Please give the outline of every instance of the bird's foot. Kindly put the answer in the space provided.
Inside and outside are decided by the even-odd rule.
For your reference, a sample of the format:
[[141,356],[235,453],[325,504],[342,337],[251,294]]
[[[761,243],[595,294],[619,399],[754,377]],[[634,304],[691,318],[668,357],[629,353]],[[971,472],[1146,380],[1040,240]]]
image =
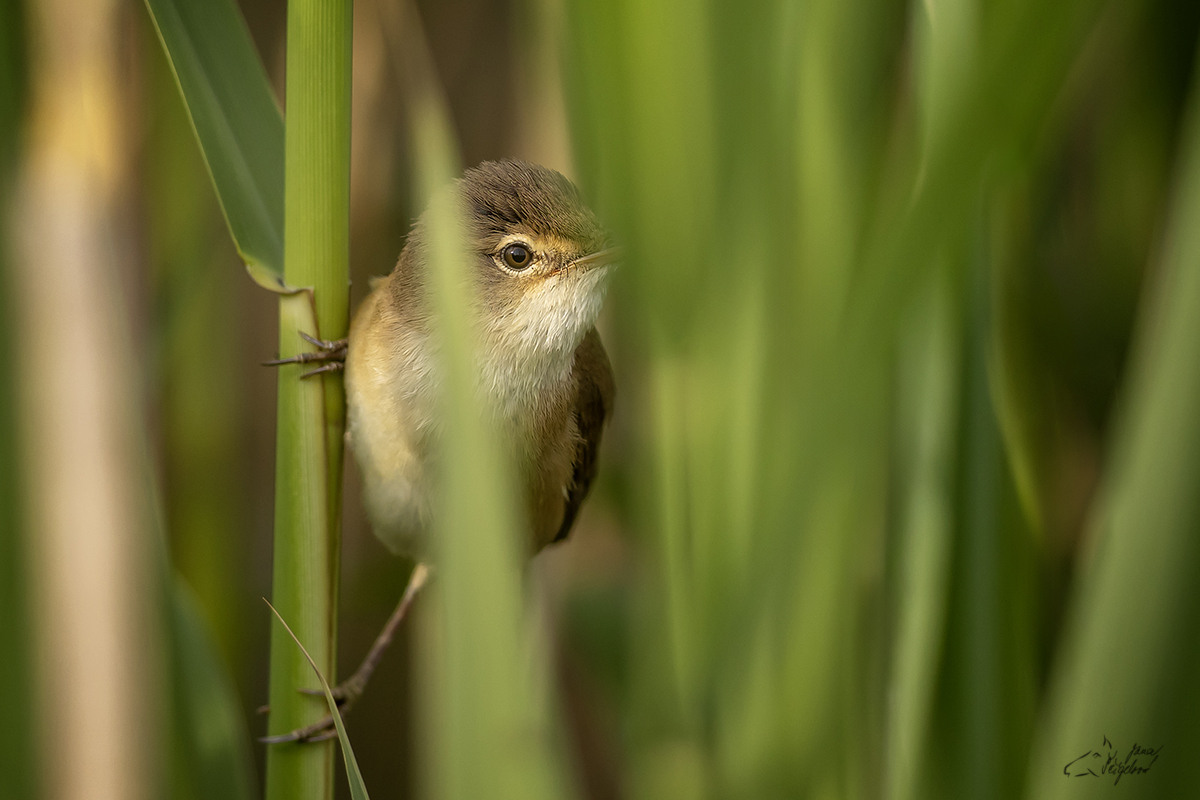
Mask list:
[[301,364],[317,363],[322,365],[304,373],[299,377],[304,378],[327,372],[340,371],[344,369],[344,363],[347,353],[348,339],[322,340],[300,331],[300,336],[315,347],[315,351],[304,352],[289,358],[272,360],[263,362],[263,366],[279,366],[292,363]]
[[[362,664],[350,677],[331,690],[340,715],[345,715],[362,694],[370,678],[417,594],[426,583],[430,575],[430,569],[427,565],[418,563],[411,573],[408,584],[398,605],[373,644]],[[273,744],[292,742],[318,742],[333,738],[337,735],[333,717],[329,715],[308,726],[282,734],[259,738],[263,743]],[[301,693],[323,696],[323,690],[299,689]],[[258,712],[265,713],[270,708],[262,707]]]
[[[259,741],[269,744],[277,744],[291,742],[322,742],[337,736],[336,727],[331,713],[307,726],[279,735],[260,737]],[[344,717],[361,695],[366,681],[356,681],[357,674],[331,690],[340,716]],[[319,689],[299,689],[298,691],[305,694],[324,697],[324,691]],[[268,709],[259,709],[260,713]]]

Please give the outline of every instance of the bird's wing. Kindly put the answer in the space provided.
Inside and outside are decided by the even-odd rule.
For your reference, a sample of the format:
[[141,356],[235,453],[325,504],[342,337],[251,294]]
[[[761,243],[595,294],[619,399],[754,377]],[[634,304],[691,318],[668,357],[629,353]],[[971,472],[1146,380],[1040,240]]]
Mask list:
[[589,490],[597,468],[597,459],[604,425],[611,410],[615,392],[615,385],[609,360],[596,330],[591,328],[575,352],[574,371],[579,384],[573,413],[580,435],[574,458],[572,481],[566,488],[567,494],[562,523],[553,541],[561,541],[567,537],[581,505]]

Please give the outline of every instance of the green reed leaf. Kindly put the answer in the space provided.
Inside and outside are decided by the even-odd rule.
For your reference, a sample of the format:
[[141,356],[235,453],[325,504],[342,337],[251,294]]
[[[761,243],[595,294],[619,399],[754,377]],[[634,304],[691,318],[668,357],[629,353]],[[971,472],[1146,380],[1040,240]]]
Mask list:
[[283,117],[247,28],[233,0],[146,0],[147,6],[175,76],[234,243],[254,281],[275,292],[283,287],[284,137]]

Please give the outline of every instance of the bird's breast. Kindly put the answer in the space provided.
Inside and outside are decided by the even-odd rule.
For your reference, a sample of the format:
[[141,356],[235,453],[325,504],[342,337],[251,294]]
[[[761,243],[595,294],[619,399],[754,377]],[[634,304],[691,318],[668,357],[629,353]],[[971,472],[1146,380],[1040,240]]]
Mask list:
[[381,294],[377,289],[365,300],[352,325],[346,363],[347,437],[362,475],[364,504],[376,536],[394,552],[421,556],[432,507],[429,455],[437,421],[434,397],[436,376],[427,347],[415,332],[399,329],[380,300]]
[[[427,334],[397,326],[375,296],[375,292],[363,303],[352,327],[345,374],[348,411],[347,436],[362,474],[364,503],[375,534],[394,552],[422,556],[434,507],[433,466],[441,425],[441,382],[438,357]],[[542,499],[537,507],[547,506],[547,526],[561,518],[561,497],[577,435],[571,433],[571,403],[575,389],[572,370],[575,342],[550,338],[532,342],[511,336],[486,339],[477,355],[481,397],[495,419],[507,451],[527,477],[532,494]]]

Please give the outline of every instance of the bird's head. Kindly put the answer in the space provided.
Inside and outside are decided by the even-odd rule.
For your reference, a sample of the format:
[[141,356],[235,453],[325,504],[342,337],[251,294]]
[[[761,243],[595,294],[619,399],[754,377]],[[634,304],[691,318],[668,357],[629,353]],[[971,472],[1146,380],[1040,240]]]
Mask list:
[[569,180],[553,170],[519,161],[486,162],[466,172],[458,184],[466,219],[468,240],[486,336],[505,349],[527,353],[572,353],[588,329],[594,324],[602,304],[607,274],[615,263],[616,249],[608,246],[608,236]]

